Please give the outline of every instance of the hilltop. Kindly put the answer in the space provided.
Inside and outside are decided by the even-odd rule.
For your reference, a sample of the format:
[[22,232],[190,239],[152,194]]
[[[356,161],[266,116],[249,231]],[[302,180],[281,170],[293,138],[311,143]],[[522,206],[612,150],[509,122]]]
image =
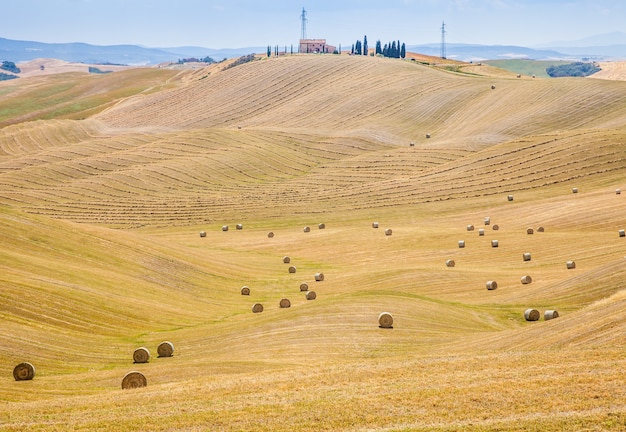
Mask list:
[[[0,83],[3,99],[0,135],[0,231],[4,246],[0,255],[2,377],[0,423],[5,430],[456,430],[623,430],[626,424],[624,339],[626,311],[623,217],[626,170],[626,87],[616,79],[538,79],[485,65],[353,56],[293,56],[260,59],[228,69],[225,64],[196,69],[132,68],[98,76],[72,72]],[[148,387],[122,391],[121,378],[132,369],[146,374]],[[10,370],[24,360],[38,368],[33,381],[14,381]],[[153,354],[149,364],[133,364],[132,352],[143,345]],[[176,349],[172,358],[157,358],[156,345],[170,340]],[[393,329],[378,327],[380,312],[393,314]],[[542,312],[540,321],[525,321],[523,312],[530,307]],[[545,310],[557,310],[561,317],[545,321]],[[264,304],[264,312],[252,313],[253,303]],[[303,282],[317,298],[306,300]],[[487,290],[486,281],[497,281],[497,289]]]

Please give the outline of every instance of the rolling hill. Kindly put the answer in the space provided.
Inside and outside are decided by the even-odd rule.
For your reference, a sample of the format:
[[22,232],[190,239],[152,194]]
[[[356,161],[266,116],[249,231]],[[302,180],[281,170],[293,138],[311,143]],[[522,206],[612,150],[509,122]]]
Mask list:
[[[2,342],[0,430],[473,430],[624,430],[626,424],[625,365],[626,299],[623,283],[626,272],[623,193],[626,180],[626,86],[611,79],[534,79],[492,68],[461,64],[433,66],[380,58],[312,55],[262,59],[229,69],[220,66],[186,72],[136,68],[96,77],[67,74],[0,83],[6,104],[21,102],[0,130],[0,269]],[[147,388],[121,390],[121,378],[132,369],[146,374]],[[27,360],[38,370],[33,381],[14,381],[11,368]],[[527,308],[559,311],[559,319],[530,322],[523,318]],[[167,339],[176,347],[173,358],[157,358],[155,347]],[[143,345],[153,354],[148,364],[133,364],[133,351]],[[56,94],[46,107],[27,108],[38,99],[37,88]],[[377,315],[385,311],[394,315],[393,329],[378,328]],[[73,100],[89,100],[89,108],[67,111]],[[302,282],[318,295],[307,301]],[[264,304],[263,313],[252,313],[253,303]],[[498,281],[496,290],[486,290],[486,281]],[[278,306],[287,297],[290,308]],[[533,283],[519,282],[527,274]]]

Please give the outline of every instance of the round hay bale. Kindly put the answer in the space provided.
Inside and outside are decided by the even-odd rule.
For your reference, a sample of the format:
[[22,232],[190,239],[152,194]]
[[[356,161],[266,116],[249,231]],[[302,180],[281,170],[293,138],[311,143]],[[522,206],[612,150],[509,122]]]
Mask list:
[[378,320],[380,329],[381,328],[393,328],[393,318],[391,314],[387,312],[383,312],[379,315]]
[[543,226],[539,226],[537,229],[537,232],[542,232],[542,234],[545,230]]
[[123,377],[122,382],[122,389],[131,389],[145,387],[147,386],[147,381],[145,377],[141,372],[133,371],[128,373]]
[[528,321],[538,321],[540,317],[540,313],[537,309],[530,308],[526,310],[525,309],[524,316],[527,322]]
[[379,228],[379,223],[377,222],[373,222],[372,225],[373,228]]
[[546,310],[544,313],[544,319],[545,321],[553,319],[560,317],[559,316],[558,312],[555,310]]
[[387,236],[391,236],[392,234],[392,229],[388,228],[385,231],[385,235]]
[[431,138],[431,134],[430,133],[426,133],[425,137],[428,139]]
[[305,226],[303,229],[304,232],[306,233],[310,232],[310,228],[309,226]]
[[493,290],[497,289],[497,285],[498,286],[496,281],[487,281],[486,286],[487,290]]
[[318,229],[324,229],[326,228],[325,223],[322,223],[318,224]]
[[320,272],[321,273],[317,273],[313,276],[315,277],[315,281],[323,281],[324,279],[324,274]]
[[229,230],[229,226],[228,225],[224,225],[223,227],[222,225],[222,231],[226,232],[227,231]]
[[524,284],[529,284],[533,281],[532,280],[531,276],[527,275],[521,277],[521,283]]
[[521,74],[517,74],[517,78],[521,78]]
[[623,230],[618,230],[618,233],[619,237],[626,237],[626,231],[622,229]]
[[291,305],[291,303],[289,299],[284,298],[280,300],[279,304],[280,308],[289,308]]
[[267,236],[268,238],[272,238],[274,237],[274,233],[270,231],[271,232],[268,232]]
[[474,225],[470,224],[469,225],[468,224],[466,228],[467,230],[468,231],[474,231],[475,228]]
[[508,201],[512,201],[514,200],[514,196],[512,195],[508,195],[507,198]]
[[451,259],[447,259],[449,260],[446,260],[446,266],[451,268],[454,267],[455,267],[455,261]]
[[157,350],[158,357],[169,357],[173,356],[174,351],[174,347],[172,343],[168,341],[163,341],[158,345]]
[[312,300],[316,299],[316,293],[313,291],[308,291],[305,296],[307,300]]
[[493,230],[495,231],[499,230],[499,226],[498,224],[494,224],[492,227]]
[[484,220],[484,225],[490,225],[490,217],[485,217]]
[[414,142],[410,142],[409,146],[410,144],[410,147],[414,147],[415,145],[415,143]]
[[491,241],[491,245],[494,249],[495,248],[499,247],[499,243],[498,240],[494,240],[496,239],[492,240]]
[[523,254],[523,261],[531,261],[531,254],[527,252]]
[[534,73],[532,76],[533,79],[537,77],[536,76]]
[[567,261],[566,265],[567,269],[575,269],[576,265],[574,261],[570,260],[571,261]]
[[200,234],[201,239],[202,238],[206,237],[206,232],[204,231],[200,231],[199,236]]
[[238,230],[242,230],[243,229],[243,225],[240,223],[236,225],[236,229]]
[[289,273],[296,273],[296,267],[294,266],[290,266],[288,270]]
[[13,376],[16,381],[32,380],[35,376],[35,368],[31,363],[27,362],[22,362],[15,366],[13,370]]
[[300,284],[300,291],[308,291],[309,287],[307,283],[305,282],[304,282]]
[[578,194],[578,189],[579,188],[576,187],[572,188],[572,193],[576,194],[577,192]]
[[144,347],[140,347],[135,350],[133,354],[133,359],[134,363],[148,363],[150,359],[150,353],[148,349]]
[[458,247],[461,248],[465,248],[465,241],[463,240],[459,240],[458,243]]
[[252,312],[255,313],[261,313],[263,310],[263,305],[259,303],[255,303],[252,307]]
[[283,259],[283,263],[290,263],[290,257],[288,256],[284,256]]
[[530,235],[534,234],[534,229],[529,227],[526,231],[528,235]]
[[492,84],[491,87],[492,90],[495,90],[496,86]]
[[241,289],[241,295],[246,295],[246,296],[250,295],[250,288],[247,286],[243,286]]
[[485,230],[482,228],[481,227],[478,231],[479,236],[484,236],[485,234]]
[[620,195],[621,193],[621,188],[620,190],[619,188],[615,190],[616,195]]

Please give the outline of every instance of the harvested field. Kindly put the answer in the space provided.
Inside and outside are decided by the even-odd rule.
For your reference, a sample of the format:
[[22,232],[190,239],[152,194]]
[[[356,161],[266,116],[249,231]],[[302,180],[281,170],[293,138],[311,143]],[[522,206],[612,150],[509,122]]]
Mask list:
[[598,79],[602,79],[616,81],[626,81],[626,62],[622,61],[613,61],[609,62],[600,62],[601,71],[598,72],[590,76],[589,78]]
[[[625,430],[626,426],[624,335],[626,331],[626,307],[624,241],[616,232],[624,228],[624,197],[614,191],[626,188],[626,88],[619,82],[595,79],[522,79],[490,67],[488,76],[468,75],[414,62],[367,56],[295,56],[259,60],[230,69],[181,72],[139,96],[120,97],[114,92],[82,121],[61,116],[32,122],[12,120],[0,129],[0,305],[3,384],[0,388],[0,430],[163,430],[239,430],[308,431],[333,430],[499,431]],[[28,95],[28,85],[54,85],[79,78],[63,74],[0,85],[0,90]],[[138,346],[155,351],[162,341],[175,341],[177,353],[134,364],[131,355]],[[24,361],[37,366],[36,379],[16,382],[10,371]],[[132,368],[145,377],[123,391],[119,382]],[[375,319],[384,310],[393,314],[393,330],[381,330]],[[485,214],[500,227],[469,233],[466,226],[484,226]],[[392,237],[372,228],[374,220],[394,228]],[[133,72],[141,84],[155,78],[154,71]],[[525,321],[524,312],[530,307],[542,313],[538,321]],[[302,234],[302,227],[321,221],[329,227]],[[558,311],[558,319],[544,320],[544,311]],[[221,232],[225,223],[246,228]],[[299,268],[290,275],[286,256]],[[485,281],[497,281],[497,289],[485,289]],[[521,275],[532,275],[532,283],[520,283]],[[565,262],[575,259],[576,269],[568,270]],[[332,81],[333,91],[319,90]]]

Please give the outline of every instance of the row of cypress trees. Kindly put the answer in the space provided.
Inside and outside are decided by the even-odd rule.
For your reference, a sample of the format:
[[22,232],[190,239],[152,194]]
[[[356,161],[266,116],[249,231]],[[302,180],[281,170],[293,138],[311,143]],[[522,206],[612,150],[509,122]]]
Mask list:
[[[400,44],[400,40],[390,42],[382,47],[381,41],[377,40],[375,48],[375,54],[391,58],[406,58],[406,48],[405,43]],[[368,55],[368,47],[367,36],[364,36],[363,41],[357,40],[355,44],[353,44],[351,53],[355,55]]]

